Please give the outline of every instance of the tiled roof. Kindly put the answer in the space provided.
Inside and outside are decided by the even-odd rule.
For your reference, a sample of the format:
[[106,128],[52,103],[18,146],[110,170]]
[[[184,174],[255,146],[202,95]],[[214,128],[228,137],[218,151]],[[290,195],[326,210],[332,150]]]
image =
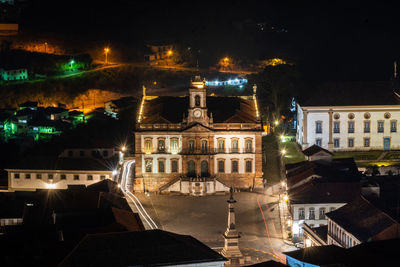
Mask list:
[[67,267],[68,266],[101,266],[150,266],[179,265],[221,261],[227,260],[218,253],[203,244],[191,236],[181,235],[160,230],[149,230],[147,231],[114,233],[87,235],[70,254],[64,260],[59,266]]
[[333,211],[326,214],[326,216],[357,238],[359,241],[366,241],[390,227],[398,223],[395,220],[372,204],[362,196],[358,196],[355,200],[339,209]]
[[321,151],[322,151],[331,155],[333,155],[333,153],[321,147],[314,144],[315,145],[313,145],[302,151],[303,154],[307,156],[311,156]]
[[348,203],[360,194],[360,186],[358,182],[328,182],[315,180],[308,183],[299,186],[295,188],[288,191],[290,202],[292,204],[301,204],[324,203]]
[[[235,122],[252,123],[257,121],[255,109],[253,101],[239,97],[229,97],[207,96],[206,103],[208,110],[208,115],[212,114],[214,123],[231,122]],[[187,116],[189,105],[189,100],[187,96],[183,97],[160,96],[154,99],[146,100],[145,103],[142,123],[182,123],[183,115]]]
[[284,254],[290,257],[298,260],[304,262],[316,265],[317,266],[325,266],[334,263],[340,262],[340,256],[344,255],[346,249],[333,245],[329,245],[327,246],[322,246],[310,247],[298,250],[288,252],[284,252]]

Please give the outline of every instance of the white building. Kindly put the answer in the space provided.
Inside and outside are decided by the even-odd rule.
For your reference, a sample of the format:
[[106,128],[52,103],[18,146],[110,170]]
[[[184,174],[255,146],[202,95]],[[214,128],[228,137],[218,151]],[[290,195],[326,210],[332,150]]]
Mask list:
[[301,238],[303,234],[302,226],[305,223],[311,227],[317,227],[329,224],[325,215],[325,214],[335,210],[345,205],[353,199],[359,194],[359,183],[352,183],[313,181],[295,188],[289,191],[289,199],[290,209],[292,216],[292,235],[295,240]]
[[25,160],[13,168],[5,169],[8,173],[8,191],[33,191],[37,189],[67,189],[69,185],[83,185],[87,186],[105,179],[113,179],[113,172],[116,168],[116,162],[111,160],[104,160],[92,158],[58,158],[54,159],[44,158],[36,158],[32,160]]
[[389,83],[379,83],[373,84],[375,90],[368,88],[366,85],[358,83],[352,84],[331,85],[325,92],[324,99],[318,99],[318,96],[312,99],[301,101],[297,104],[297,117],[298,123],[296,141],[305,149],[315,144],[331,151],[354,151],[383,150],[400,149],[400,132],[399,128],[400,116],[400,108],[398,96],[392,92]]

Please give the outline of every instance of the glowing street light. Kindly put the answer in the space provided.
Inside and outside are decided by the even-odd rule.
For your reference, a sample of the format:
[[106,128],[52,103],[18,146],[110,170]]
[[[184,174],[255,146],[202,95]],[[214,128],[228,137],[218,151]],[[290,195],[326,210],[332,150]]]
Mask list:
[[279,120],[275,120],[274,123],[277,127],[279,124]]
[[108,64],[108,54],[110,50],[107,46],[105,49],[104,47],[105,59],[105,64]]
[[121,151],[124,151],[122,152],[126,151],[126,146],[122,146],[121,149]]
[[281,141],[283,142],[285,140],[285,136],[282,134],[280,137]]
[[284,195],[283,198],[284,201],[287,202],[288,202],[289,198],[288,195]]
[[282,149],[281,152],[282,155],[285,156],[287,152],[286,149]]
[[167,55],[170,56],[174,53],[173,52],[172,50],[168,50]]

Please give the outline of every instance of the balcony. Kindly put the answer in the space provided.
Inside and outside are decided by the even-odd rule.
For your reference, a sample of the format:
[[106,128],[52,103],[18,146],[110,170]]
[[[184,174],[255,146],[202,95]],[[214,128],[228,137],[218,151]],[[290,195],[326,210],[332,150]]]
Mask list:
[[242,154],[255,153],[254,149],[252,148],[210,148],[206,150],[207,149],[192,149],[186,148],[188,149],[182,149],[179,153],[179,154],[186,155],[205,155],[224,154]]

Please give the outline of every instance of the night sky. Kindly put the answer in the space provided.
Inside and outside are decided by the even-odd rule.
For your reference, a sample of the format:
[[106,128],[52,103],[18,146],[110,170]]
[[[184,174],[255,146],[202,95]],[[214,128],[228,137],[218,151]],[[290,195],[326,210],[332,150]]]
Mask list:
[[400,58],[400,41],[398,11],[395,5],[378,1],[298,1],[181,1],[165,1],[161,4],[155,1],[114,0],[107,3],[96,1],[33,1],[23,12],[21,30],[27,33],[58,36],[66,41],[75,43],[102,42],[120,43],[127,46],[138,47],[147,41],[167,41],[199,50],[204,62],[210,63],[225,55],[240,58],[244,63],[248,60],[281,57],[293,61],[311,78],[322,80],[389,80],[393,71],[393,61]]

